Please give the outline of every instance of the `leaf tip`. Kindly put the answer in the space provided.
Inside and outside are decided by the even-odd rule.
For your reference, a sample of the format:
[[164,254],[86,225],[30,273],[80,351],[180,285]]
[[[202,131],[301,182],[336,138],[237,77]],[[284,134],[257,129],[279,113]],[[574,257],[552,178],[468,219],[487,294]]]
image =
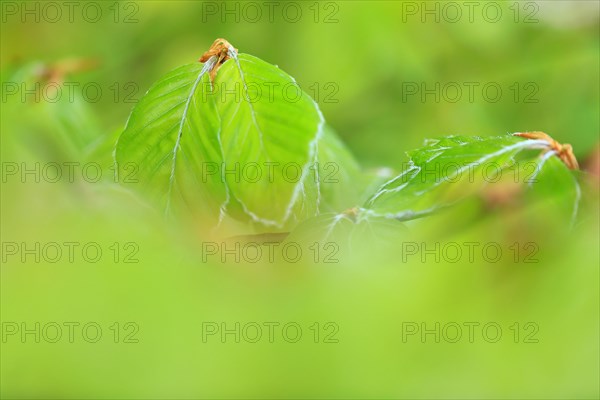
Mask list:
[[517,132],[512,135],[532,140],[542,140],[548,142],[549,151],[553,151],[565,164],[570,170],[578,170],[579,168],[578,162],[573,152],[573,147],[569,144],[562,144],[555,140],[549,135],[540,131],[535,131],[531,132]]
[[224,62],[228,60],[228,59],[237,55],[238,50],[230,44],[227,40],[222,38],[217,38],[213,43],[209,49],[200,57],[199,62],[206,63],[212,58],[216,58],[216,61],[212,67],[211,66],[210,75],[211,81],[214,81],[215,76],[217,71]]

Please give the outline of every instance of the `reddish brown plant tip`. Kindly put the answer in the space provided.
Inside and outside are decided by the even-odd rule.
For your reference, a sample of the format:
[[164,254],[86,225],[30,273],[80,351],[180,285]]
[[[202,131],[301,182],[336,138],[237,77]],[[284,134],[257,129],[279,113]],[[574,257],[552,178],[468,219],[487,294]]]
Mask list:
[[35,73],[36,80],[40,85],[37,90],[40,92],[45,89],[50,97],[59,96],[60,87],[66,82],[66,78],[70,75],[95,69],[99,66],[99,61],[95,59],[66,59],[50,64],[43,64]]
[[225,39],[220,38],[215,40],[209,49],[200,57],[199,62],[205,63],[212,57],[218,57],[216,62],[210,71],[211,82],[214,81],[215,77],[217,71],[223,63],[229,59],[229,49],[232,48],[237,52],[237,50]]
[[356,221],[356,217],[358,216],[359,212],[360,211],[358,207],[353,207],[351,208],[346,210],[341,213],[346,216],[351,219],[351,220]]
[[551,137],[547,134],[543,132],[537,131],[532,132],[516,133],[514,135],[528,139],[537,140],[543,140],[549,143],[549,149],[545,151],[554,151],[557,155],[565,164],[569,169],[575,170],[580,169],[576,158],[574,155],[572,147],[570,144],[562,144],[558,142]]
[[47,64],[42,67],[37,76],[42,83],[51,84],[55,83],[60,85],[64,83],[66,76],[76,73],[92,70],[99,66],[99,61],[95,59],[65,59],[52,64]]

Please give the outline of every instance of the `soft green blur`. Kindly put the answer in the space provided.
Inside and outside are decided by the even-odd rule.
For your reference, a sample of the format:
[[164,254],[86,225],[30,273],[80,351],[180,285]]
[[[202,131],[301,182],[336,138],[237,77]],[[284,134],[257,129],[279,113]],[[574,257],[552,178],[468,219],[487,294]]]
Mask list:
[[[120,22],[134,10],[137,23],[114,23],[114,2],[101,3],[105,15],[99,23],[86,22],[75,12],[75,22],[39,23],[3,14],[0,57],[3,87],[33,65],[80,58],[97,62],[96,68],[68,75],[68,82],[97,82],[104,92],[98,103],[55,105],[2,99],[1,156],[3,164],[100,160],[104,179],[99,182],[22,183],[12,176],[2,180],[2,222],[1,317],[4,335],[9,323],[44,324],[55,322],[99,323],[103,333],[98,343],[88,343],[77,329],[73,344],[65,335],[56,343],[11,334],[1,341],[0,396],[4,398],[595,398],[599,397],[599,253],[597,178],[585,177],[580,219],[572,229],[545,204],[511,204],[489,210],[476,201],[401,230],[385,245],[374,239],[354,242],[351,252],[342,244],[335,263],[314,263],[307,247],[301,262],[223,263],[205,252],[210,232],[201,222],[168,220],[110,180],[111,145],[134,104],[123,102],[126,83],[135,82],[138,100],[155,80],[179,65],[197,60],[216,38],[224,37],[240,50],[280,66],[317,100],[329,124],[337,131],[364,167],[399,167],[406,159],[403,152],[420,146],[425,138],[453,134],[488,136],[528,130],[544,130],[559,141],[572,144],[582,166],[599,141],[599,14],[597,2],[500,2],[503,17],[496,24],[483,19],[479,4],[471,24],[464,2],[460,21],[436,23],[434,15],[421,22],[422,2],[365,1],[297,2],[304,16],[295,24],[281,18],[282,1],[271,23],[266,14],[257,23],[205,14],[210,6],[224,7],[223,2],[145,1],[118,4]],[[480,252],[473,262],[451,263],[418,256],[403,258],[402,245],[407,242],[424,243],[500,242],[505,255],[496,263],[485,262]],[[104,252],[98,263],[85,262],[77,251],[75,261],[40,262],[5,253],[5,243],[97,242]],[[408,325],[426,323],[432,329],[437,322],[463,325],[463,338],[456,343],[417,334],[403,338]],[[258,343],[204,335],[210,322],[230,328],[255,322],[264,328]],[[464,90],[457,102],[406,94],[406,87],[423,83],[429,88],[455,82]],[[485,340],[477,327],[472,344],[463,323],[499,323],[503,334],[497,343]],[[79,138],[91,136],[107,141],[92,158],[59,134]],[[509,245],[537,244],[536,263],[514,262]],[[278,328],[293,321],[304,330],[297,344],[286,341]],[[498,102],[485,101],[480,88],[491,81],[504,91]],[[127,321],[137,323],[136,343],[124,343]],[[136,244],[138,263],[123,263],[129,241]],[[524,342],[529,321],[538,326],[537,343]],[[324,343],[330,321],[337,325],[336,343]],[[267,339],[267,322],[278,323],[273,344]],[[477,82],[472,103],[465,82]],[[116,242],[121,250],[115,263],[110,246]],[[121,91],[117,102],[110,88],[116,82]],[[118,343],[109,327],[120,323]],[[519,337],[516,344],[512,324],[519,323]],[[523,23],[533,11],[538,22]],[[311,327],[319,323],[318,344]],[[532,104],[524,100],[536,88]],[[323,22],[333,11],[336,22]],[[520,92],[515,102],[514,84]]]

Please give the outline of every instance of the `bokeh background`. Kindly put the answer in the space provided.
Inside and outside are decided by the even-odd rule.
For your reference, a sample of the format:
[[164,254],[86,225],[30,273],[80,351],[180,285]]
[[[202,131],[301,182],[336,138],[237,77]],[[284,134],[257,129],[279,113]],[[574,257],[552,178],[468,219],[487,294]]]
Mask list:
[[[100,262],[24,262],[13,256],[2,260],[1,288],[3,335],[9,323],[96,322],[103,328],[103,339],[93,344],[79,338],[50,343],[12,335],[2,339],[0,395],[5,398],[597,398],[599,394],[599,279],[597,178],[584,177],[586,194],[575,229],[543,208],[523,206],[479,214],[473,203],[435,219],[403,238],[415,241],[496,241],[503,244],[534,242],[539,246],[538,263],[515,263],[509,255],[493,265],[482,259],[458,264],[415,259],[405,262],[391,249],[381,258],[366,244],[332,264],[288,263],[244,264],[203,261],[200,249],[203,228],[167,221],[106,178],[95,184],[20,181],[2,176],[2,243],[98,242],[106,253]],[[86,142],[107,142],[94,150],[109,174],[111,140],[123,127],[134,103],[156,79],[179,65],[196,61],[218,36],[226,38],[241,52],[253,54],[284,69],[319,102],[325,117],[365,168],[402,167],[405,151],[421,146],[425,138],[454,134],[487,136],[538,129],[572,145],[581,163],[592,160],[598,145],[600,92],[599,3],[595,1],[535,1],[485,2],[315,1],[276,2],[272,22],[264,3],[180,1],[92,2],[103,13],[97,22],[86,21],[81,12],[88,2],[78,2],[71,21],[63,2],[61,18],[43,14],[47,2],[2,2],[0,66],[2,74],[2,163],[86,161]],[[65,81],[97,84],[104,90],[98,101],[33,102],[7,92],[12,83],[47,81],[49,72],[63,69]],[[203,343],[203,322],[222,323],[298,322],[304,330],[299,343],[289,343],[276,335],[275,343],[212,339]],[[502,339],[495,344],[476,336],[473,344],[464,338],[457,343],[416,338],[402,342],[403,323],[465,323],[498,323],[503,329]],[[138,263],[114,262],[109,247],[114,243],[136,243]],[[136,323],[138,343],[113,343],[112,323]],[[336,323],[338,343],[314,343],[310,325]],[[510,328],[514,323],[538,325],[537,343],[515,342]],[[490,82],[503,90],[497,101],[491,101],[481,89]],[[433,89],[437,83],[449,91],[439,93],[421,98],[422,85]],[[40,11],[38,16],[21,14],[26,6]],[[453,82],[462,88],[462,96],[454,100]],[[472,102],[465,82],[476,83]],[[413,95],[405,91],[416,86],[420,91]]]

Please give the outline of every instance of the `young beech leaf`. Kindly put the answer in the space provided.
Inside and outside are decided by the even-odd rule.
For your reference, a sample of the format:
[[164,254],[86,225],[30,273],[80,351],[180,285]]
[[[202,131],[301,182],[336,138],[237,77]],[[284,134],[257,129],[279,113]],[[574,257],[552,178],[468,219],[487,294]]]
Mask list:
[[278,68],[250,55],[237,53],[230,47],[230,58],[221,65],[213,81],[208,77],[217,60],[214,56],[204,64],[189,64],[172,71],[154,84],[135,107],[116,146],[115,159],[120,170],[126,163],[135,163],[138,168],[136,187],[150,194],[163,207],[182,206],[204,215],[221,218],[227,214],[274,228],[280,228],[317,213],[320,196],[318,170],[311,167],[318,162],[318,148],[325,121],[316,103],[298,87],[294,79]]
[[1,107],[5,108],[7,118],[13,118],[19,122],[14,124],[16,136],[27,144],[37,156],[49,161],[71,161],[76,160],[87,161],[90,154],[104,138],[97,118],[89,104],[84,98],[81,91],[75,90],[70,96],[65,94],[68,89],[64,85],[64,81],[73,80],[69,75],[65,76],[56,65],[50,65],[34,62],[16,68],[8,77],[7,82],[21,82],[28,87],[36,87],[36,90],[26,97],[27,102],[23,102],[20,94],[7,95],[7,100]]
[[[409,220],[424,216],[451,205],[475,193],[507,176],[517,180],[523,186],[535,186],[536,175],[541,174],[549,166],[555,167],[561,170],[554,180],[551,175],[544,174],[545,180],[553,180],[554,190],[578,193],[578,183],[564,164],[545,162],[551,157],[556,158],[547,140],[527,140],[511,135],[489,138],[453,136],[434,141],[422,148],[408,153],[410,161],[402,173],[381,186],[373,196],[365,203],[363,211],[373,216],[383,216],[400,220]],[[575,209],[578,198],[572,197],[571,209]],[[547,151],[540,156],[539,148]],[[537,150],[532,152],[525,152],[525,150]],[[520,156],[519,162],[514,158]],[[524,172],[529,169],[529,174]],[[565,173],[570,179],[565,178]]]
[[232,196],[252,219],[265,225],[281,226],[292,217],[300,219],[316,214],[320,195],[317,165],[319,142],[323,135],[324,119],[316,103],[300,89],[293,78],[278,68],[248,54],[241,54],[225,62],[218,72],[212,97],[220,120],[219,134],[225,165],[231,169],[238,164],[241,171],[241,180],[233,174],[226,174],[226,180]]
[[[173,200],[187,202],[193,208],[204,206],[211,210],[224,203],[227,196],[225,187],[219,174],[207,174],[208,163],[220,164],[223,159],[218,134],[220,124],[214,102],[205,100],[203,89],[209,82],[208,72],[212,63],[206,63],[204,67],[200,64],[190,64],[179,67],[166,75],[153,85],[134,108],[127,122],[125,129],[118,139],[115,151],[115,159],[120,174],[124,174],[124,167],[132,163],[136,166],[137,174],[131,185],[150,194],[166,210]],[[118,180],[127,183],[123,178]]]

